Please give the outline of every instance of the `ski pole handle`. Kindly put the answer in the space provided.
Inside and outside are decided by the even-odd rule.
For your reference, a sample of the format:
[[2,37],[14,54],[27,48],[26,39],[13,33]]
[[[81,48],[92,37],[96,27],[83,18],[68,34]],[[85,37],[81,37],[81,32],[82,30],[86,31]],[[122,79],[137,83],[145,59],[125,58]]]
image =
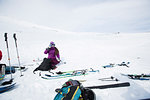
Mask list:
[[4,34],[5,40],[6,42],[7,40],[7,33]]
[[17,41],[16,35],[14,32],[13,36],[16,42],[16,39]]
[[16,48],[17,46],[17,42],[16,33],[13,34],[13,35],[15,42]]

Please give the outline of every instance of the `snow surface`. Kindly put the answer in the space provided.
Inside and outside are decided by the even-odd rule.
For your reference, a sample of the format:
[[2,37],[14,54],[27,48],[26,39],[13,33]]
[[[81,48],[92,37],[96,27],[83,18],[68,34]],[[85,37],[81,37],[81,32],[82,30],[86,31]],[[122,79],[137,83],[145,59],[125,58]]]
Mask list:
[[[10,51],[11,65],[18,65],[15,46],[14,41],[12,37],[14,32],[16,32],[17,39],[19,52],[21,63],[21,65],[26,67],[29,69],[25,72],[22,72],[24,76],[20,77],[20,73],[19,71],[12,75],[16,83],[16,87],[13,90],[0,94],[0,100],[53,100],[56,94],[55,89],[61,87],[70,77],[66,78],[50,80],[46,80],[39,77],[37,71],[37,74],[33,74],[32,71],[37,67],[40,62],[33,62],[33,60],[42,59],[48,56],[43,53],[45,49],[49,46],[50,41],[55,41],[56,45],[60,52],[61,59],[67,63],[65,64],[59,65],[55,71],[64,71],[80,69],[89,69],[91,68],[100,70],[100,73],[94,73],[84,76],[71,77],[72,79],[85,80],[88,81],[81,83],[85,86],[89,86],[105,84],[116,83],[118,82],[108,82],[97,80],[100,78],[114,76],[120,80],[120,82],[130,82],[131,86],[130,87],[126,87],[110,89],[95,89],[94,91],[96,94],[96,100],[135,100],[139,99],[150,98],[150,81],[131,80],[126,77],[121,75],[120,73],[129,74],[150,74],[150,66],[149,62],[150,56],[150,33],[119,33],[121,34],[113,33],[106,34],[104,33],[85,33],[87,32],[81,33],[69,32],[62,30],[55,29],[43,26],[35,25],[15,20],[10,20],[9,22],[9,26],[8,35],[8,39]],[[1,46],[0,48],[3,53],[3,58],[0,63],[6,63],[8,66],[7,56],[7,52],[5,43],[3,35],[7,31],[1,30],[0,39]],[[104,69],[100,66],[107,65],[111,63],[117,64],[123,62],[130,62],[129,68],[125,67],[117,67]],[[43,75],[48,72],[42,72],[42,76]],[[6,79],[10,78],[10,76],[6,76]],[[18,28],[20,30],[14,30]],[[15,23],[15,26],[12,25]]]

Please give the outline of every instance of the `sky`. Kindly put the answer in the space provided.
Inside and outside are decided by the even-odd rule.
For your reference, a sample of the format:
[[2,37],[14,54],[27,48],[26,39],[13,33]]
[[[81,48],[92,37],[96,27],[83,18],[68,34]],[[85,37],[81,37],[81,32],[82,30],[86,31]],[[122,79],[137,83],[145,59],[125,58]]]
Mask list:
[[55,28],[68,31],[75,32],[93,32],[106,33],[127,32],[150,32],[150,12],[149,14],[150,6],[150,0],[0,0],[0,27],[4,27],[2,23],[9,22],[11,22],[15,24],[16,21],[39,25],[45,27]]

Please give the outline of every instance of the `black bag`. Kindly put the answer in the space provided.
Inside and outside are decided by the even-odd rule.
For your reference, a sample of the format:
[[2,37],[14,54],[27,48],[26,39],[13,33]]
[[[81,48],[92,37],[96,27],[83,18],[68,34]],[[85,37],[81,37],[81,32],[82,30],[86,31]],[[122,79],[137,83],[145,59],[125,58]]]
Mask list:
[[38,68],[38,70],[46,71],[50,69],[51,65],[51,59],[45,58],[44,57],[43,61]]
[[55,69],[56,66],[52,66],[51,61],[51,59],[45,58],[44,57],[43,62],[39,65],[40,66],[36,68],[33,72],[38,71],[36,70],[47,71],[53,69]]
[[96,96],[94,92],[90,89],[86,88],[82,88],[81,91],[83,93],[81,93],[83,100],[96,100]]

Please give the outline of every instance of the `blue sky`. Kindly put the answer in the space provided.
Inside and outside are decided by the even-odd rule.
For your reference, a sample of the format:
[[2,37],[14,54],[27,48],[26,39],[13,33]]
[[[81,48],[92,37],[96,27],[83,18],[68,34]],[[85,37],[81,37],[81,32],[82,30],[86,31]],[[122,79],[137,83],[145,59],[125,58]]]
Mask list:
[[149,32],[150,30],[150,0],[0,0],[0,16],[4,17],[8,17],[16,20],[20,20],[28,22],[35,24],[51,27],[75,32],[104,32],[109,33],[122,32]]

